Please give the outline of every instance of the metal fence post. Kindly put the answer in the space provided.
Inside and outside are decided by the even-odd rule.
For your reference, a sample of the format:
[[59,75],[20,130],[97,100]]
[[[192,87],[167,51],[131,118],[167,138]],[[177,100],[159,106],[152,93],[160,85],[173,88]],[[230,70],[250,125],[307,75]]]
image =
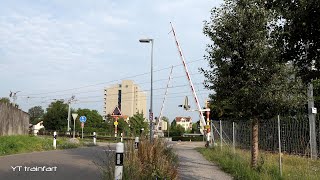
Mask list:
[[235,124],[236,123],[232,122],[233,128],[233,153],[235,153]]
[[278,114],[278,135],[279,149],[279,169],[281,177],[282,175],[282,164],[281,149],[281,136],[280,132],[281,134],[280,127],[280,117]]
[[220,119],[220,148],[222,151],[222,137],[223,139],[222,131],[223,133],[222,128],[222,124]]
[[214,135],[215,129],[213,127],[213,119],[210,124],[211,133],[210,131],[211,135],[211,138],[212,146],[215,146],[215,142]]

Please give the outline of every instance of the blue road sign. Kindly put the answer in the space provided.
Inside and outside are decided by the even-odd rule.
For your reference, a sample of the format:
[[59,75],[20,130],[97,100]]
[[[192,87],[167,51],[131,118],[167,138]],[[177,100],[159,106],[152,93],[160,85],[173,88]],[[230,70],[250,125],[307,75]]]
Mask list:
[[86,122],[86,119],[88,119],[84,116],[82,116],[79,118],[80,122],[84,122],[82,123]]

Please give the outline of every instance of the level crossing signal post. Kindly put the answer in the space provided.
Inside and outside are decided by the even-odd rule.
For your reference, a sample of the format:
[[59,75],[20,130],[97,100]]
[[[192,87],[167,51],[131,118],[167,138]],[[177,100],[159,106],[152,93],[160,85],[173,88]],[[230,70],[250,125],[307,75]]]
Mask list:
[[211,128],[210,123],[210,110],[208,101],[206,101],[206,109],[202,109],[198,110],[199,109],[194,110],[190,110],[190,105],[188,103],[188,98],[186,95],[185,100],[183,105],[179,105],[179,107],[183,107],[186,111],[197,111],[206,112],[206,123],[204,126],[203,124],[205,131],[204,135],[206,136],[206,142],[205,147],[209,147],[210,143],[211,136],[210,131],[211,131],[210,126]]

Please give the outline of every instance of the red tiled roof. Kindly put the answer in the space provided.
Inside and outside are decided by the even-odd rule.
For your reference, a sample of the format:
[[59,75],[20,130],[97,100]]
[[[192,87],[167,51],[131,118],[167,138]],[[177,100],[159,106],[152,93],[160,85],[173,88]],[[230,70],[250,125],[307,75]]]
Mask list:
[[176,122],[181,122],[182,118],[183,119],[187,122],[192,122],[192,121],[191,117],[177,117],[175,118]]

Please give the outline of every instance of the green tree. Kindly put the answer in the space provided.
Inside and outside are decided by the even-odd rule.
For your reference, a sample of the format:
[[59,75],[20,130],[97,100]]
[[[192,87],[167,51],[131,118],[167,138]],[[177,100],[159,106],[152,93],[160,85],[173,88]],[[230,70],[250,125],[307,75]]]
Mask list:
[[115,121],[111,116],[109,113],[106,118],[105,124],[106,124],[105,126],[106,130],[105,130],[109,135],[114,136],[115,127],[114,125],[114,121]]
[[170,131],[170,136],[182,136],[183,134],[184,132],[185,134],[185,130],[181,125],[177,124],[175,119],[171,122]]
[[43,118],[44,112],[43,108],[40,106],[35,106],[31,108],[28,111],[28,112],[30,116],[30,123],[34,125],[38,123],[40,120],[41,122],[41,118]]
[[194,133],[200,133],[200,129],[199,131],[200,127],[200,121],[196,121],[198,122],[192,124],[192,128],[191,132]]
[[305,84],[309,83],[311,82],[314,86],[314,93],[315,107],[320,107],[320,87],[319,83],[320,79],[320,32],[320,24],[318,19],[320,19],[320,1],[316,0],[297,0],[293,1],[285,0],[268,1],[267,7],[277,12],[277,16],[278,20],[273,22],[282,22],[274,25],[276,31],[273,33],[277,43],[278,48],[281,53],[281,57],[284,62],[292,62],[298,70],[298,76],[301,76]]
[[175,126],[171,126],[170,132],[170,136],[181,136],[185,133],[185,129],[179,124]]
[[225,0],[225,3],[219,8],[213,8],[211,12],[211,20],[204,23],[204,34],[210,38],[214,43],[207,46],[207,53],[206,58],[209,63],[209,70],[201,69],[206,79],[204,84],[207,88],[216,92],[214,101],[219,103],[215,104],[223,114],[227,114],[226,108],[231,109],[233,113],[228,115],[239,119],[250,120],[252,124],[252,159],[251,163],[252,167],[256,167],[258,158],[258,129],[259,121],[272,117],[283,110],[297,106],[304,95],[300,93],[301,87],[299,81],[295,78],[293,69],[281,62],[278,57],[278,52],[273,41],[270,37],[271,29],[268,25],[271,20],[271,14],[265,7],[264,1],[252,0]]
[[122,133],[127,136],[130,135],[130,130],[129,125],[123,118],[119,118],[121,119],[118,119],[118,124],[119,122],[118,126],[118,130],[119,134]]
[[171,123],[171,127],[174,128],[177,126],[176,120],[174,119]]
[[43,124],[45,128],[45,129],[49,130],[66,131],[67,129],[67,125],[68,109],[68,105],[64,103],[62,102],[64,101],[55,101],[50,104],[46,111],[48,111],[44,114],[43,121],[44,121]]
[[[106,127],[107,125],[105,121],[103,121],[103,117],[99,114],[97,110],[83,109],[78,109],[77,111],[78,117],[82,116],[86,116],[87,119],[84,125],[84,131],[87,132],[91,132],[89,133],[96,132],[101,132],[106,131]],[[81,130],[80,121],[78,120],[77,124],[79,125],[76,127],[80,128],[76,130]]]
[[[10,102],[10,99],[6,97],[2,97],[1,99],[0,97],[0,102],[7,104],[13,105],[14,104]],[[19,105],[17,104],[14,105],[16,106],[14,107],[19,108]]]
[[[298,75],[301,76],[305,83],[309,83],[313,79],[319,79],[320,75],[320,32],[320,0],[296,0],[292,1],[288,0],[269,0],[267,6],[269,8],[275,10],[278,14],[275,23],[280,21],[283,23],[276,23],[274,26],[276,30],[274,34],[277,41],[278,48],[281,53],[281,57],[284,62],[292,61],[298,69]],[[316,68],[311,68],[313,66]]]
[[3,98],[0,98],[0,102],[8,104],[10,104],[10,99],[5,97],[1,97]]
[[149,128],[148,127],[149,125],[147,121],[144,117],[143,113],[141,113],[137,112],[136,114],[129,118],[129,122],[131,131],[133,134],[134,135],[140,135],[140,131],[143,127],[144,129],[144,133],[146,133],[147,132]]

